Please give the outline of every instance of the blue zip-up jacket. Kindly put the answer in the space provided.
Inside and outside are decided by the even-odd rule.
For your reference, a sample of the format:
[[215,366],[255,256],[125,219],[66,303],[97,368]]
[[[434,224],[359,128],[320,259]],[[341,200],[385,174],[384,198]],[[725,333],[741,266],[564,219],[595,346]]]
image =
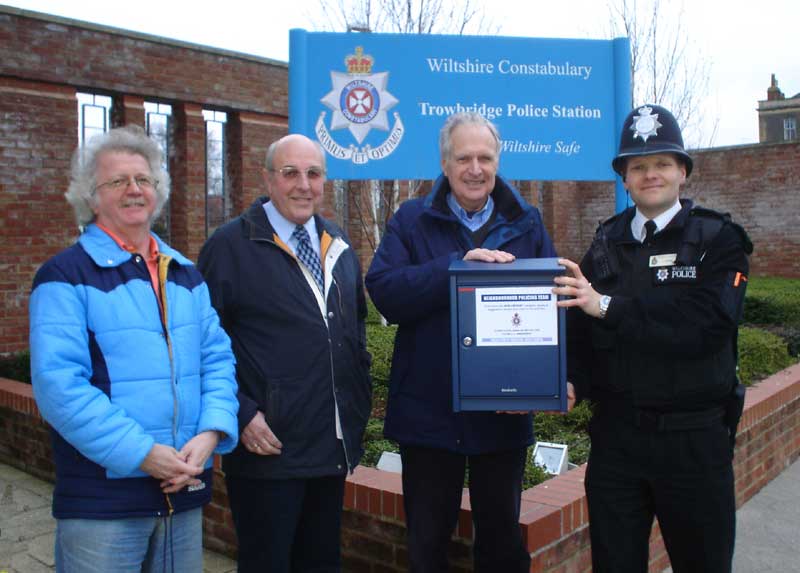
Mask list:
[[448,265],[476,247],[505,250],[521,258],[555,257],[556,253],[537,209],[529,205],[509,183],[498,176],[492,196],[497,211],[482,245],[473,245],[470,234],[447,206],[446,196],[450,189],[447,179],[440,175],[428,197],[406,201],[391,219],[365,279],[368,291],[378,310],[391,322],[399,325],[395,341],[384,430],[385,436],[402,444],[438,448],[469,455],[506,450],[529,445],[533,440],[532,419],[530,415],[499,414],[491,412],[453,412],[452,399]]
[[213,429],[225,433],[216,450],[219,454],[233,450],[238,438],[236,387],[233,352],[210,301],[208,289],[193,263],[158,239],[163,316],[143,257],[122,250],[110,236],[92,223],[75,244],[46,262],[36,274],[30,301],[30,345],[34,396],[44,419],[52,426],[56,473],[53,509],[55,518],[115,518],[158,515],[200,507],[211,498],[211,457],[202,476],[203,484],[166,496],[155,479],[138,468],[156,442],[180,450],[194,435]]

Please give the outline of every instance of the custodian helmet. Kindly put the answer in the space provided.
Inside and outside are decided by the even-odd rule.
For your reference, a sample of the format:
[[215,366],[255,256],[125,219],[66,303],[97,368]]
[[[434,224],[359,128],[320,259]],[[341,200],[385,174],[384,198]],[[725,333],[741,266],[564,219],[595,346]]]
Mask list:
[[691,173],[693,165],[692,159],[685,151],[680,128],[674,116],[666,109],[658,105],[646,104],[631,111],[625,120],[621,134],[618,155],[612,160],[612,167],[619,175],[624,176],[625,159],[629,157],[667,153],[678,155],[685,165],[687,177]]

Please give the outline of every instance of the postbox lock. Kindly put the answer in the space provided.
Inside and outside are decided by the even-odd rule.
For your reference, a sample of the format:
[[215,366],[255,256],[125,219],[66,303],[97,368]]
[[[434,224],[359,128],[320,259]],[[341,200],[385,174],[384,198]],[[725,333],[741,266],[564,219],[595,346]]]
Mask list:
[[471,337],[467,336],[466,335],[463,339],[463,345],[467,347],[471,346],[473,341]]

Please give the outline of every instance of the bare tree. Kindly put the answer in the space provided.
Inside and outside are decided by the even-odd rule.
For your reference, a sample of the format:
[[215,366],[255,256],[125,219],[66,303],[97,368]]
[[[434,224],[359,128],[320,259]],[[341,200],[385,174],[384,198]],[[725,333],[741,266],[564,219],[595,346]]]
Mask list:
[[[305,14],[316,30],[346,32],[379,32],[417,34],[498,34],[500,29],[477,0],[319,0],[317,11]],[[389,218],[397,209],[401,201],[401,181],[368,181],[363,190],[367,196],[366,200],[357,192],[353,197],[354,213],[372,250],[376,250]],[[405,186],[407,199],[416,196],[423,184],[423,180],[409,180]]]
[[663,105],[672,112],[682,129],[685,142],[689,147],[703,147],[711,145],[716,134],[716,120],[710,133],[702,131],[704,118],[701,104],[708,94],[711,63],[691,40],[691,34],[685,26],[683,2],[652,0],[609,0],[609,26],[612,36],[624,35],[630,39],[633,106],[648,103]]
[[481,4],[474,0],[319,0],[319,10],[314,14],[307,15],[316,29],[331,31],[362,31],[421,34],[491,34],[499,32],[499,26],[495,25]]

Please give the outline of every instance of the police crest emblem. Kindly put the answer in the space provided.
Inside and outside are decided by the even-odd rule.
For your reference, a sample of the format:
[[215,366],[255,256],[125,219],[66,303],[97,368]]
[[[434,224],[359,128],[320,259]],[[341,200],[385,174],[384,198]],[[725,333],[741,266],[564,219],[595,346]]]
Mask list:
[[645,143],[649,137],[657,135],[657,131],[662,125],[658,120],[658,114],[652,114],[653,109],[648,106],[644,106],[638,110],[638,115],[633,117],[633,120],[629,130],[634,131],[634,138],[640,137]]
[[[398,113],[394,113],[394,124],[390,130],[387,112],[400,102],[387,89],[389,72],[373,72],[374,57],[363,53],[363,47],[359,46],[355,48],[355,53],[347,55],[344,60],[347,73],[331,71],[332,90],[319,100],[332,111],[329,129],[325,123],[326,110],[321,112],[315,126],[316,136],[325,150],[336,159],[351,161],[355,164],[364,164],[371,160],[380,160],[392,154],[401,142],[404,132],[404,127]],[[388,137],[378,145],[361,145],[372,129],[389,131]],[[357,144],[341,145],[329,132],[347,129]]]

